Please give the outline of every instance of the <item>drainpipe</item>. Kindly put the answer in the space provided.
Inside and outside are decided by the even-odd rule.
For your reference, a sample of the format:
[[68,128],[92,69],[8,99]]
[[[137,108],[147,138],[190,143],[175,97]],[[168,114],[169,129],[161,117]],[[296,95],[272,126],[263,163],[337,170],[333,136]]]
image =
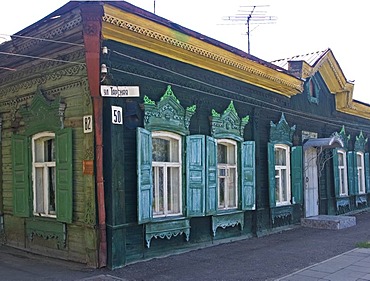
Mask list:
[[83,26],[83,33],[88,81],[89,87],[93,102],[95,138],[95,163],[96,179],[98,210],[98,228],[99,234],[98,257],[98,267],[105,267],[107,264],[107,251],[106,228],[106,214],[105,209],[104,186],[103,163],[103,100],[100,94],[100,64],[101,42],[102,19],[103,15],[103,7],[97,2],[93,3],[83,3],[81,6],[81,11]]

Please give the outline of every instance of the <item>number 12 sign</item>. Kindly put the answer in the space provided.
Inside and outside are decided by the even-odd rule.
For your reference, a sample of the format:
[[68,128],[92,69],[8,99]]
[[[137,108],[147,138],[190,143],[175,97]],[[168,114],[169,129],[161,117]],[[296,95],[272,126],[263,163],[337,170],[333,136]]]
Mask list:
[[115,124],[123,124],[122,109],[122,107],[117,106],[113,106],[111,107],[112,109],[112,123]]

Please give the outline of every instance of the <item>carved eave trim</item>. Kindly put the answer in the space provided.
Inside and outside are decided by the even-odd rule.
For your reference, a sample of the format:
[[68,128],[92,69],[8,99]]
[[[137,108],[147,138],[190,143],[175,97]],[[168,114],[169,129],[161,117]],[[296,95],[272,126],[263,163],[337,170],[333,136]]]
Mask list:
[[121,10],[108,5],[104,5],[104,11],[102,31],[103,39],[112,40],[133,46],[202,68],[269,90],[288,97],[295,95],[303,91],[303,82],[295,77],[260,64],[237,55],[218,47],[159,24],[138,16]]
[[340,67],[331,50],[329,49],[320,59],[315,65],[312,73],[319,72],[324,80],[330,92],[335,95],[336,109],[337,111],[367,119],[370,119],[370,106],[353,100],[353,96],[354,84],[347,82],[347,81]]
[[313,73],[319,72],[323,78],[330,92],[334,94],[341,91],[346,88],[348,83],[340,67],[331,50],[329,49],[319,60],[315,65],[313,69]]

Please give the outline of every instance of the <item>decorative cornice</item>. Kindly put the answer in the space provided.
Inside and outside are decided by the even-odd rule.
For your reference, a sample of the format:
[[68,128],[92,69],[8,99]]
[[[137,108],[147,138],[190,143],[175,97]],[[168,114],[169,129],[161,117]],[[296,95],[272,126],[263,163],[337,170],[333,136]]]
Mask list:
[[[256,62],[241,57],[223,49],[200,40],[167,28],[158,24],[128,13],[104,5],[105,13],[103,17],[103,37],[131,45],[182,61],[241,80],[257,86],[265,88],[289,97],[298,93],[302,90],[302,82],[296,78],[287,74],[281,73]],[[175,50],[178,48],[182,50]]]
[[[60,39],[64,33],[80,25],[82,20],[80,15],[75,14],[76,18],[75,18],[64,23],[64,24],[54,28],[48,32],[44,33],[40,33],[40,29],[36,29],[34,33],[27,34],[28,38],[33,36],[42,39],[52,39],[54,40],[58,38]],[[32,48],[38,48],[38,46],[46,42],[42,40],[37,40],[25,38],[14,37],[12,40],[12,44],[15,45],[16,49],[18,53],[27,52]]]
[[[32,93],[31,94],[27,94],[13,99],[8,99],[4,102],[0,102],[0,107],[8,107],[18,109],[20,104],[28,100],[32,100],[36,94]],[[66,84],[62,86],[47,90],[43,90],[43,93],[47,96],[55,96],[59,94],[60,92],[65,90],[70,89],[77,87],[81,87],[81,83],[83,83],[83,81],[74,81],[76,82]]]
[[[86,66],[82,65],[73,65],[73,66],[47,73],[42,76],[35,77],[21,82],[17,77],[11,77],[13,78],[8,80],[12,82],[12,85],[5,88],[0,88],[0,97],[10,93],[14,93],[19,91],[22,89],[27,89],[47,83],[49,81],[55,81],[60,79],[66,76],[72,76],[70,77],[77,76],[82,71],[86,71]],[[28,73],[31,74],[31,70],[28,71]],[[86,75],[85,73],[82,75]]]
[[[79,68],[81,69],[86,67],[83,65],[74,65],[70,68],[66,68],[66,63],[53,61],[46,61],[35,65],[31,65],[30,67],[18,70],[15,72],[10,72],[8,75],[0,77],[0,85],[10,84],[12,82],[27,78],[34,75],[34,73],[46,73],[50,72],[50,69],[60,68],[64,67],[64,69],[75,69]],[[79,50],[68,54],[64,56],[64,60],[76,62],[85,60],[85,54],[84,50]],[[73,76],[73,73],[69,74]]]

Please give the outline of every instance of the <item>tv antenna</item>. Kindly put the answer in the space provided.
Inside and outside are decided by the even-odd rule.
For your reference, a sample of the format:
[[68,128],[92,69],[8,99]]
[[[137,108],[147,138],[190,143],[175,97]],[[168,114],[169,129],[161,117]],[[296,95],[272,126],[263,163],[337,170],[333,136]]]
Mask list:
[[250,25],[253,24],[271,24],[276,22],[277,18],[276,16],[270,16],[266,15],[267,11],[259,10],[259,8],[264,7],[269,7],[269,5],[253,5],[251,6],[240,6],[240,8],[248,8],[244,10],[245,9],[238,10],[238,12],[240,12],[233,16],[227,16],[223,17],[223,20],[227,20],[235,23],[232,24],[242,24],[247,26],[248,48],[248,54],[250,54],[250,32],[254,30],[250,30]]

